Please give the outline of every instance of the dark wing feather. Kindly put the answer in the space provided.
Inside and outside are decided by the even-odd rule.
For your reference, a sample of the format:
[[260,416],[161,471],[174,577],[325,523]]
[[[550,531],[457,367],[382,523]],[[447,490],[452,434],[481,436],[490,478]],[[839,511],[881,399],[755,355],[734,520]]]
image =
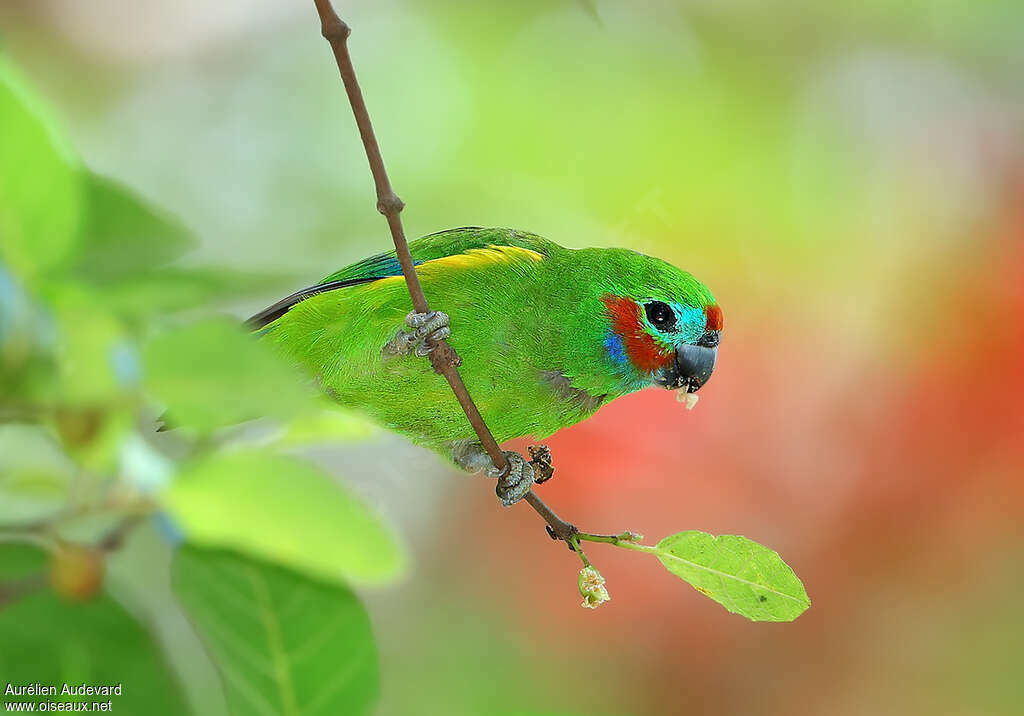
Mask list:
[[335,289],[372,282],[383,277],[366,277],[352,279],[331,281],[302,289],[277,302],[246,320],[245,326],[253,331],[262,329],[285,314],[289,309],[300,302],[318,294]]

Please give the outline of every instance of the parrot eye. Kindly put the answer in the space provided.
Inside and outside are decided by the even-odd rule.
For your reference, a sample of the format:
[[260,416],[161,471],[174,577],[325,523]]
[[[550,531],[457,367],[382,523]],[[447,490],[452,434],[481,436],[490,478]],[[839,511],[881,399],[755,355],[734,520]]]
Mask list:
[[652,301],[644,305],[647,318],[653,327],[659,330],[670,330],[674,328],[676,323],[676,317],[674,312],[669,305],[660,301]]

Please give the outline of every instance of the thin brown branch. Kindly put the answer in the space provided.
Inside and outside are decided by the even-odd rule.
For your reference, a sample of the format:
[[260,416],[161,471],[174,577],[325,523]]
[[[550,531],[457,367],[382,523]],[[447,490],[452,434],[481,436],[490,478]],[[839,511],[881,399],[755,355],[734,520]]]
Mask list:
[[[387,220],[414,308],[417,312],[428,313],[430,308],[417,276],[400,217],[404,204],[392,188],[347,47],[347,40],[351,32],[350,28],[338,17],[329,0],[314,0],[321,21],[322,33],[331,45],[362,140],[376,188],[377,207]],[[429,356],[435,370],[446,378],[468,419],[495,466],[504,473],[508,468],[507,461],[469,394],[457,369],[460,362],[455,351],[443,340]]]
[[[387,220],[413,305],[417,312],[426,313],[431,310],[417,275],[400,216],[404,204],[394,191],[387,173],[380,150],[348,50],[347,41],[352,29],[336,14],[330,0],[313,0],[321,22],[322,34],[331,45],[362,140],[376,188],[377,207]],[[485,450],[496,467],[504,474],[509,468],[508,462],[468,392],[458,371],[461,360],[450,346],[442,340],[429,355],[434,370],[445,377]],[[524,499],[547,523],[549,533],[553,538],[563,540],[572,548],[571,537],[578,533],[577,527],[559,518],[535,493],[529,492]]]

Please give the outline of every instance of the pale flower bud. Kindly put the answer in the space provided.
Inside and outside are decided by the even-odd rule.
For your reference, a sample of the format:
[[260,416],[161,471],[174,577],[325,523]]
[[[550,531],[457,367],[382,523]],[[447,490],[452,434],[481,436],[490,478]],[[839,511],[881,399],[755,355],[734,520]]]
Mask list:
[[605,580],[598,570],[591,566],[587,566],[580,570],[578,581],[579,589],[580,593],[583,597],[582,607],[593,609],[610,600],[610,596],[605,586]]

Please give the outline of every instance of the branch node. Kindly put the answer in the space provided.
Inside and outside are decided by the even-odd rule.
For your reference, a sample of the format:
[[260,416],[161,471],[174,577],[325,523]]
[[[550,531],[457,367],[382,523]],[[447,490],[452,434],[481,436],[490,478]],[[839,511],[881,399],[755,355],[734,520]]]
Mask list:
[[404,202],[392,191],[378,199],[377,208],[382,215],[388,216],[395,215],[401,212],[405,206]]
[[323,37],[332,43],[346,41],[351,33],[351,29],[337,14],[330,3],[316,0],[317,9],[321,19],[322,31]]
[[455,350],[446,342],[440,342],[430,354],[430,360],[435,373],[442,375],[450,368],[457,368],[462,365],[462,359]]

